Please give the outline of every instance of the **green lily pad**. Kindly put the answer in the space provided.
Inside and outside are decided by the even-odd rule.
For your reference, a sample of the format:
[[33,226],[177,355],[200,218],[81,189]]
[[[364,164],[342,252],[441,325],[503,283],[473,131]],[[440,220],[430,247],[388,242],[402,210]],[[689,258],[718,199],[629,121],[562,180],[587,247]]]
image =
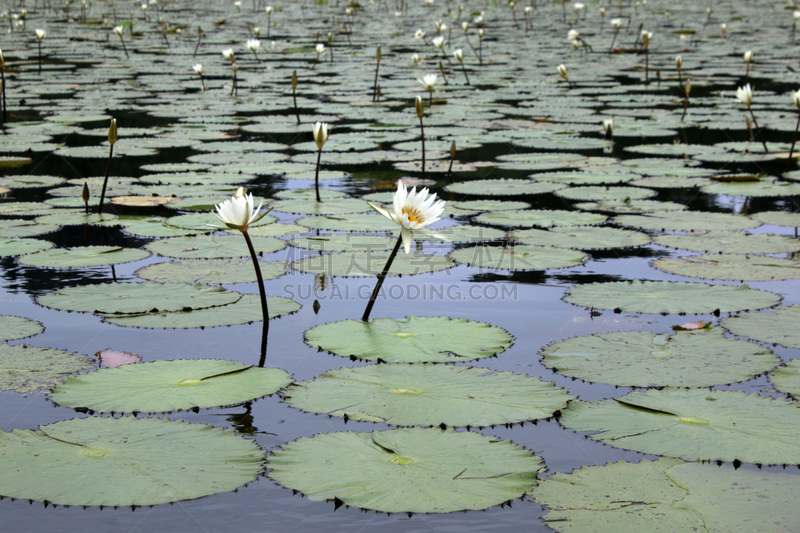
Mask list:
[[59,209],[57,213],[36,216],[35,221],[39,224],[45,224],[67,226],[82,225],[86,224],[93,225],[108,225],[116,220],[118,216],[107,213],[98,214],[94,212],[90,204],[90,214],[86,215],[84,209],[63,211]]
[[602,185],[609,185],[627,183],[641,176],[628,171],[620,172],[618,168],[610,170],[600,167],[586,170],[553,172],[534,174],[531,177],[542,182],[564,185],[577,185],[581,186]]
[[526,209],[530,207],[529,203],[518,201],[481,200],[454,202],[448,205],[453,208],[455,212],[461,210],[473,212],[500,211]]
[[707,254],[698,256],[687,256],[676,258],[662,258],[652,262],[651,266],[660,270],[679,275],[697,278],[736,281],[746,280],[759,281],[783,280],[800,277],[800,262],[791,260],[764,256],[752,256],[737,254]]
[[547,228],[555,226],[597,225],[606,221],[608,217],[599,214],[585,213],[578,211],[552,210],[516,210],[512,211],[490,212],[476,216],[476,221],[487,224],[517,227],[536,227]]
[[781,181],[773,177],[764,177],[757,181],[750,181],[714,182],[702,187],[702,191],[709,194],[718,194],[733,195],[753,197],[769,197],[792,196],[800,194],[800,183],[794,183],[786,181]]
[[61,227],[57,225],[52,225],[38,224],[32,220],[18,219],[4,219],[0,221],[0,238],[10,239],[11,238],[18,238],[35,237],[57,231]]
[[612,200],[593,202],[581,202],[574,204],[573,208],[589,211],[597,211],[605,213],[624,214],[638,214],[673,211],[681,211],[687,208],[687,206],[674,202],[670,202],[644,199],[642,200]]
[[319,215],[337,215],[351,213],[356,213],[370,211],[373,209],[368,203],[362,200],[350,198],[333,198],[317,202],[313,200],[300,199],[294,200],[280,200],[271,204],[275,211],[281,212],[302,214]]
[[140,249],[109,246],[84,246],[86,247],[63,248],[52,249],[23,256],[18,259],[19,264],[49,268],[77,268],[117,264],[136,261],[146,258],[151,253]]
[[541,459],[511,442],[470,432],[443,431],[438,429],[406,428],[371,433],[337,432],[301,438],[276,449],[268,459],[269,476],[280,484],[301,492],[311,500],[318,501],[337,499],[348,505],[385,512],[443,513],[471,509],[483,509],[515,499],[531,488],[542,468]]
[[[291,266],[295,269],[307,273],[349,277],[378,276],[382,271],[391,253],[389,250],[373,250],[364,252],[349,252],[335,253],[309,257],[293,262]],[[397,254],[387,275],[390,276],[413,275],[438,271],[453,267],[455,263],[449,258],[443,255],[434,255],[415,252],[408,254],[402,252]]]
[[[111,315],[103,316],[104,321],[122,326],[155,329],[187,329],[225,326],[255,322],[263,320],[260,297],[256,295],[245,294],[237,302],[223,306],[196,310],[185,312],[159,312],[125,315]],[[301,306],[297,303],[287,298],[268,296],[267,301],[270,319],[296,312]]]
[[51,242],[29,238],[4,238],[0,237],[0,257],[14,257],[42,251],[50,249],[55,245]]
[[[207,425],[153,418],[137,419],[133,417],[111,418],[90,417],[63,421],[40,427],[38,431],[20,430],[0,434],[0,495],[60,505],[111,506],[151,505],[195,498],[223,491],[231,491],[256,479],[263,467],[263,453],[254,441],[241,438],[232,431]],[[76,476],[80,476],[82,483],[75,483]]]
[[796,399],[800,396],[800,360],[796,359],[792,359],[783,366],[777,368],[770,373],[770,379],[776,390],[790,395]]
[[6,187],[12,189],[28,188],[51,187],[64,183],[65,179],[61,177],[41,175],[18,175],[16,176],[8,176],[0,178],[0,186]]
[[413,315],[403,319],[391,319],[385,318],[373,319],[369,322],[350,320],[319,325],[306,331],[304,335],[307,344],[339,356],[375,361],[394,362],[445,362],[468,361],[496,355],[509,347],[514,338],[504,330],[486,323],[443,317],[418,317]]
[[[201,283],[211,285],[249,283],[258,281],[250,258],[232,258],[234,259],[184,260],[157,263],[140,269],[134,273],[140,277],[149,281],[164,283]],[[274,279],[286,273],[285,263],[281,261],[259,261],[262,276],[264,280]]]
[[351,419],[385,423],[396,426],[474,426],[481,427],[499,424],[509,424],[550,417],[557,410],[565,408],[571,396],[551,382],[542,382],[539,378],[516,375],[510,372],[495,372],[486,368],[421,364],[392,364],[331,370],[311,380],[291,385],[284,394],[292,406],[308,412],[347,417]]
[[[216,226],[225,226],[213,213],[207,212],[200,212],[174,216],[169,218],[164,221],[165,225],[191,230],[195,232],[207,232],[216,228],[209,226],[209,224]],[[255,223],[253,227],[267,225],[274,222],[278,219],[271,215],[265,215],[262,219]]]
[[781,472],[764,472],[698,463],[685,463],[677,459],[661,458],[654,461],[643,460],[637,464],[621,462],[599,466],[584,467],[570,474],[556,473],[539,483],[531,492],[532,499],[550,510],[543,518],[548,526],[562,533],[610,533],[644,531],[668,531],[672,533],[690,533],[701,531],[736,533],[750,533],[753,529],[753,519],[767,513],[770,519],[758,520],[758,532],[777,533],[794,530],[800,526],[796,514],[796,502],[800,492],[797,475]]
[[352,234],[336,234],[334,235],[323,235],[301,238],[292,239],[289,243],[293,246],[318,251],[345,251],[350,252],[354,251],[387,250],[391,249],[394,245],[397,239],[391,236],[383,236]]
[[589,227],[577,226],[575,227],[555,227],[548,230],[533,229],[513,231],[511,238],[524,244],[531,245],[549,246],[585,250],[597,250],[623,248],[641,246],[650,243],[650,237],[644,233],[613,228],[588,226]]
[[225,305],[238,301],[243,295],[220,288],[199,284],[142,282],[144,283],[114,283],[69,287],[50,294],[39,296],[37,302],[43,306],[62,310],[108,314],[128,314],[150,312],[166,312],[187,311]]
[[785,235],[766,234],[726,231],[715,231],[702,234],[683,235],[677,234],[669,234],[656,236],[654,242],[660,245],[678,249],[683,249],[714,254],[767,254],[790,253],[800,250],[800,241]]
[[618,201],[624,201],[649,198],[657,194],[651,189],[632,187],[612,187],[590,186],[582,186],[580,187],[572,187],[558,191],[554,194],[561,197],[573,200],[586,200],[609,201],[613,202]]
[[696,232],[719,231],[734,231],[757,227],[761,223],[746,216],[736,216],[731,214],[696,211],[674,211],[656,213],[645,216],[629,215],[623,215],[615,218],[615,222],[620,225],[659,231],[677,231]]
[[630,450],[691,460],[708,460],[765,464],[800,464],[800,411],[793,402],[730,390],[684,389],[666,388],[661,390],[651,389],[644,392],[634,391],[623,397],[593,402],[573,401],[562,413],[561,423],[566,427],[578,431],[595,431],[588,436],[594,440]]
[[[447,238],[449,242],[458,243],[466,242],[469,243],[474,243],[492,241],[504,238],[507,233],[499,229],[478,225],[472,225],[460,224],[435,229],[436,233]],[[414,240],[440,242],[442,241],[436,237],[418,232],[414,232]],[[395,233],[399,236],[399,231]]]
[[299,225],[313,229],[332,231],[355,232],[370,232],[393,231],[397,229],[397,224],[383,215],[367,213],[368,214],[351,214],[335,216],[323,216],[305,217],[296,221]]
[[554,268],[563,268],[579,265],[588,260],[588,256],[582,252],[563,248],[522,244],[514,246],[485,246],[481,245],[461,248],[450,253],[450,257],[458,262],[474,266],[520,271],[535,270],[544,270]]
[[[200,235],[198,236],[186,236],[166,238],[149,243],[144,247],[148,250],[159,255],[181,259],[212,259],[246,257],[250,255],[245,239],[242,235]],[[285,241],[270,237],[251,236],[251,240],[256,252],[260,254],[268,254],[280,250],[286,246]]]
[[586,307],[636,313],[662,313],[660,314],[731,312],[771,307],[780,303],[781,299],[779,295],[763,290],[751,289],[746,285],[713,285],[701,283],[633,280],[629,281],[596,283],[576,286],[571,289],[564,298],[566,302]]
[[542,183],[524,179],[485,179],[483,180],[475,180],[450,184],[445,187],[446,191],[460,194],[492,196],[532,195],[550,193],[563,188],[565,186],[548,183]]
[[234,361],[207,359],[195,360],[163,360],[112,367],[68,378],[51,392],[50,399],[56,404],[74,409],[82,408],[97,412],[131,413],[142,412],[150,413],[213,407],[236,404],[273,394],[293,382],[287,371],[275,368],[259,368]]
[[10,315],[0,315],[0,341],[16,340],[33,336],[43,332],[44,328],[41,323],[27,318]]
[[734,334],[748,337],[757,341],[775,344],[792,348],[800,348],[800,332],[797,327],[800,316],[800,303],[792,306],[779,306],[772,309],[768,312],[760,313],[746,313],[730,317],[723,321],[723,326]]
[[725,337],[720,329],[696,332],[682,331],[673,334],[657,334],[646,331],[626,331],[572,338],[548,345],[542,351],[543,365],[563,375],[588,381],[620,386],[647,387],[703,387],[744,381],[774,368],[781,361],[772,352],[755,344]]
[[95,361],[84,355],[60,350],[53,348],[44,348],[29,346],[22,344],[11,346],[7,344],[0,344],[0,391],[9,390],[25,395],[50,389],[57,383],[66,378],[68,374],[95,368]]
[[753,215],[754,219],[763,224],[782,226],[796,227],[800,226],[800,213],[770,212],[760,212]]

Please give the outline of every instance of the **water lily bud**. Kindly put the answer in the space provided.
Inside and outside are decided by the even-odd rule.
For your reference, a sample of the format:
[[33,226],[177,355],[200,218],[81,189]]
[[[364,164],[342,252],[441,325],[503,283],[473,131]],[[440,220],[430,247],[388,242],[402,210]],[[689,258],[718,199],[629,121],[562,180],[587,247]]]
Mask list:
[[417,66],[420,60],[419,55],[415,53],[414,55],[413,53],[411,57],[413,65]]
[[603,128],[605,132],[606,136],[609,140],[613,138],[613,118],[603,119]]
[[726,33],[727,29],[727,25],[724,23],[723,22],[720,26],[721,31],[724,35]]
[[114,33],[116,33],[121,39],[123,35],[123,30],[124,30],[123,26],[119,25],[120,26],[115,26],[113,29]]
[[569,78],[567,70],[565,66],[566,65],[561,64],[557,66],[557,70],[560,76],[565,80],[569,81]]
[[575,41],[572,41],[573,48],[576,52],[577,51],[580,49],[580,43],[578,40],[573,40]]
[[453,54],[455,58],[459,63],[463,63],[463,53],[461,49],[456,49],[453,53]]
[[585,8],[585,4],[581,3],[575,3],[573,7],[574,7],[575,10],[580,11],[584,9]]
[[743,58],[743,59],[746,64],[750,64],[752,62],[753,58],[753,52],[749,50],[744,53]]
[[253,33],[257,38],[260,37],[260,27],[254,27],[253,29]]
[[599,11],[600,16],[603,17],[606,15],[606,11],[605,8],[601,7]]
[[616,18],[610,21],[612,25],[617,31],[621,29],[622,25],[622,19]]
[[46,35],[46,31],[41,29],[36,29],[35,32],[37,38],[40,42]]
[[688,97],[691,91],[691,84],[689,79],[687,79],[685,84],[684,85],[684,91],[688,100]]
[[89,197],[90,199],[90,194],[87,182],[84,182],[84,184],[82,192],[82,198],[84,202],[84,203],[88,203]]
[[328,123],[317,122],[312,126],[313,130],[313,136],[316,144],[321,151],[329,135]]
[[533,9],[531,6],[526,6],[524,9],[524,13],[527,15],[529,15],[532,13]]
[[198,64],[200,63],[193,65],[193,71],[200,76],[202,76],[204,70],[202,64]]
[[415,109],[417,114],[420,119],[423,118],[424,114],[424,110],[423,101],[421,97],[422,96],[417,95],[415,99]]
[[573,41],[577,40],[579,36],[579,32],[573,29],[570,29],[567,36],[568,40]]
[[266,6],[265,10],[268,15],[272,13],[273,11],[273,6],[269,5],[271,6]]
[[683,63],[682,61],[682,57],[679,55],[678,54],[675,58],[675,60],[676,68],[680,70],[682,67]]
[[793,18],[796,19],[800,19],[800,10],[795,10],[793,13]]
[[456,143],[454,139],[451,144],[450,151],[451,160],[452,159],[454,159],[456,155]]
[[229,48],[222,51],[222,53],[223,57],[228,60],[235,63],[235,59],[234,52],[232,48]]
[[315,48],[315,50],[318,56],[322,54],[324,51],[325,47],[323,44],[319,43],[318,43]]
[[4,68],[4,57],[1,49],[0,51],[0,68]]
[[641,37],[643,45],[646,47],[648,47],[653,34],[649,31],[643,30],[641,33]]
[[800,90],[796,91],[794,91],[790,92],[793,103],[797,106],[797,107],[800,112]]
[[468,32],[469,27],[469,23],[465,21],[466,22],[462,22],[462,28],[465,33]]
[[351,7],[347,7],[345,11],[346,16],[351,16],[353,12],[353,9]]
[[295,90],[298,84],[298,79],[296,71],[297,70],[293,70],[291,82],[292,89]]
[[113,146],[117,140],[117,124],[116,119],[112,119],[109,129],[108,136],[109,145]]
[[438,74],[430,74],[425,76],[421,79],[416,80],[421,84],[429,91],[433,91],[435,88],[435,84],[437,80]]
[[480,40],[482,40],[484,35],[484,31],[483,29],[479,29],[477,33]]
[[423,39],[425,35],[425,32],[420,29],[418,29],[415,33],[415,38],[418,39]]

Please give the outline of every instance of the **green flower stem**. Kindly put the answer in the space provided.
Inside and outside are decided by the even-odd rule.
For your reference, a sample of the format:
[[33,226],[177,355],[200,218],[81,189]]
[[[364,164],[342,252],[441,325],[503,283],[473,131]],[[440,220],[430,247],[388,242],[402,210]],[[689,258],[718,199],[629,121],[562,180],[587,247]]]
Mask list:
[[6,79],[4,73],[4,61],[2,66],[0,64],[0,74],[2,94],[2,125],[4,125],[7,119],[6,92]]
[[315,173],[315,183],[316,201],[320,203],[322,202],[319,192],[319,174],[322,148],[318,148],[318,155]]
[[373,307],[377,296],[387,275],[393,261],[399,250],[400,246],[402,243],[402,232],[401,232],[393,249],[384,267],[383,271],[379,274],[376,285],[370,297],[369,301],[362,317],[362,321],[369,321],[369,316]]
[[423,121],[422,117],[419,117],[421,133],[422,157],[422,180],[426,179],[425,164],[425,143],[424,128]]
[[297,88],[293,87],[293,98],[294,108],[298,125],[302,122],[301,121],[299,115],[299,111],[297,106],[296,95],[296,89]]
[[800,129],[800,110],[798,113],[798,118],[794,134],[790,151],[787,161],[786,171],[788,172],[790,168],[793,154],[798,135],[798,129]]
[[264,339],[262,339],[262,347],[265,347],[266,343],[266,334],[268,331],[268,324],[269,318],[267,300],[261,271],[256,253],[246,228],[241,230],[248,246],[256,274],[260,297],[264,324]]
[[466,81],[466,85],[470,85],[470,81],[466,70],[464,65],[463,62],[461,62],[462,70],[465,76]]
[[41,39],[39,39],[38,44],[38,74],[41,74],[41,65],[42,61],[41,50]]
[[748,105],[748,109],[750,112],[754,125],[759,136],[765,151],[765,153],[768,153],[768,149],[764,138],[763,133],[758,125],[754,114],[750,105]]
[[113,144],[110,145],[109,155],[106,172],[101,193],[98,209],[98,214],[102,214],[104,201],[105,192],[106,192],[108,178],[110,173],[110,168],[113,155]]

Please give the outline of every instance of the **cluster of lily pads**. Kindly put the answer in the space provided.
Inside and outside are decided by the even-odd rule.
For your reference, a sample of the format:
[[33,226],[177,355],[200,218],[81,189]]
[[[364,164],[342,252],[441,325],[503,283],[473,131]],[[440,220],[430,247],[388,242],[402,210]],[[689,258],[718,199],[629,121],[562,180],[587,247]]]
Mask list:
[[[388,276],[421,276],[452,269],[512,276],[591,266],[603,253],[624,256],[645,248],[659,251],[650,279],[616,279],[571,286],[563,301],[599,313],[708,316],[660,331],[622,331],[567,338],[536,347],[543,366],[562,377],[635,389],[620,397],[590,402],[541,377],[471,366],[478,359],[503,356],[516,339],[500,324],[449,316],[402,316],[321,323],[302,333],[306,345],[356,363],[297,383],[286,370],[223,360],[160,360],[103,368],[86,355],[22,343],[0,345],[0,389],[28,395],[46,390],[51,401],[89,416],[0,434],[0,495],[64,505],[137,506],[178,501],[235,489],[263,475],[313,499],[392,513],[483,509],[527,496],[548,508],[547,524],[561,531],[646,530],[651,520],[667,520],[670,531],[734,530],[767,505],[775,528],[797,526],[792,504],[800,487],[795,475],[737,467],[743,465],[798,465],[800,366],[773,353],[769,344],[797,350],[799,305],[782,305],[782,294],[743,283],[798,279],[800,242],[787,228],[800,226],[792,198],[800,194],[792,139],[798,110],[785,93],[798,81],[785,67],[796,47],[773,48],[770,40],[794,40],[794,29],[771,27],[769,39],[748,34],[773,19],[765,2],[726,7],[724,16],[689,3],[674,14],[650,5],[517,4],[501,2],[320,2],[279,6],[191,4],[155,1],[131,18],[108,6],[27,13],[3,43],[5,104],[0,210],[0,258],[32,275],[103,268],[103,280],[32,294],[41,307],[90,314],[107,323],[146,330],[202,328],[257,323],[263,319],[258,297],[221,286],[256,282],[248,249],[240,236],[214,227],[213,209],[243,185],[273,209],[247,229],[269,292],[277,293],[281,275],[323,279],[379,276],[390,255],[399,228],[369,205],[391,203],[396,182],[432,189],[448,202],[435,230],[453,244],[431,245],[431,236],[415,233],[415,250],[394,258]],[[141,415],[236,405],[277,393],[292,409],[389,426],[378,430],[322,433],[266,450],[226,428]],[[551,418],[595,441],[662,458],[589,467],[540,479],[546,459],[517,444],[475,430]],[[40,322],[7,314],[0,316],[0,341],[23,339],[43,332]],[[772,395],[720,387],[769,375]],[[268,318],[296,313],[301,303],[272,294]],[[108,123],[113,117],[119,124],[105,180]],[[753,85],[746,103],[752,124],[734,94],[744,78]],[[76,491],[67,464],[79,464],[90,480]],[[115,266],[136,262],[135,279],[118,281]],[[86,245],[61,246],[59,238],[82,229]],[[511,302],[534,323],[542,310]],[[545,51],[547,59],[529,59],[529,49]],[[783,92],[761,90],[767,78]],[[424,148],[417,127],[424,119]],[[99,213],[97,197],[110,200]],[[20,11],[2,15],[19,22]]]

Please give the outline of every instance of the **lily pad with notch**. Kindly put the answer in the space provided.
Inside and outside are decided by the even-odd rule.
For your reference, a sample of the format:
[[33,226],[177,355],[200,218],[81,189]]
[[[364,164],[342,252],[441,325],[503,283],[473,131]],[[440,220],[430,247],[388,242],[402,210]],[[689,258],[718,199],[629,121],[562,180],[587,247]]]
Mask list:
[[28,318],[10,315],[0,315],[0,341],[16,340],[33,336],[43,332],[44,328],[42,323]]
[[18,263],[29,266],[36,266],[46,268],[79,268],[127,263],[140,260],[150,256],[150,252],[141,249],[110,246],[84,246],[86,247],[63,248],[55,248],[23,256],[18,259]]
[[766,256],[754,256],[739,254],[730,254],[712,253],[698,256],[684,256],[676,258],[660,258],[651,263],[651,267],[670,273],[689,277],[718,280],[739,281],[767,281],[793,279],[800,277],[800,262],[791,260]]
[[518,271],[542,270],[577,266],[588,260],[589,256],[582,252],[565,248],[521,244],[513,246],[488,246],[480,245],[457,249],[450,253],[450,257],[458,262],[473,266]]
[[650,243],[650,237],[641,232],[606,227],[586,226],[563,226],[561,227],[554,227],[548,230],[532,229],[515,231],[510,235],[511,239],[525,244],[584,250],[599,250],[623,248],[643,246]]
[[48,390],[72,373],[94,369],[96,365],[95,361],[85,355],[61,350],[54,348],[46,348],[30,346],[23,344],[12,345],[0,344],[0,391],[9,390],[25,395]]
[[772,308],[769,312],[759,313],[746,313],[729,317],[723,321],[722,325],[732,333],[736,335],[745,336],[760,342],[770,343],[793,348],[800,348],[800,332],[797,327],[800,319],[800,303],[790,306],[780,306]]
[[682,249],[713,254],[771,254],[788,253],[800,251],[800,241],[785,235],[724,231],[715,231],[704,233],[687,235],[675,234],[668,234],[656,236],[654,242],[660,245],[678,249]]

